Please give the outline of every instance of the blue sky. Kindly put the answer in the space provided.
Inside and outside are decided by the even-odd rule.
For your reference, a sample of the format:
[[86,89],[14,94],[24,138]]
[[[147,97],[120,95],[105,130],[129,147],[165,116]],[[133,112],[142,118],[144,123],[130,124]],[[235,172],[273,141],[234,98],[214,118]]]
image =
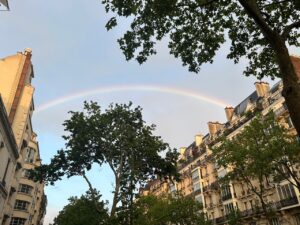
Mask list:
[[[56,0],[48,1],[30,0],[22,1],[10,0],[11,12],[0,12],[0,58],[11,55],[28,47],[33,50],[33,61],[35,73],[33,84],[36,88],[35,95],[35,104],[36,108],[50,101],[85,91],[97,88],[109,88],[113,86],[125,86],[148,85],[175,88],[197,93],[219,99],[234,106],[253,91],[255,78],[246,78],[241,74],[246,64],[242,62],[237,65],[226,59],[227,45],[223,46],[216,58],[215,62],[204,66],[199,74],[188,73],[187,68],[182,67],[181,62],[169,54],[165,40],[157,45],[158,54],[150,58],[144,65],[140,66],[134,61],[126,62],[116,41],[126,29],[129,23],[122,21],[116,29],[107,32],[104,26],[109,17],[105,12],[100,0],[68,0],[60,1]],[[33,123],[38,136],[43,162],[47,163],[53,154],[65,145],[62,139],[63,131],[62,122],[69,117],[67,111],[81,109],[83,100],[96,100],[104,109],[110,102],[127,102],[132,100],[134,104],[143,106],[145,120],[149,123],[157,124],[156,134],[160,135],[175,148],[189,145],[194,139],[194,135],[198,133],[206,134],[208,121],[225,121],[225,113],[222,107],[206,102],[183,96],[159,92],[129,90],[120,92],[117,91],[75,99],[37,113],[33,117]],[[87,190],[87,186],[80,177],[61,181],[45,189],[48,196],[48,211],[45,221],[47,225],[65,204],[70,196],[82,194]],[[104,199],[111,200],[112,177],[108,168],[95,168],[90,175],[93,182],[101,191]],[[291,49],[292,54],[300,54],[299,50]]]

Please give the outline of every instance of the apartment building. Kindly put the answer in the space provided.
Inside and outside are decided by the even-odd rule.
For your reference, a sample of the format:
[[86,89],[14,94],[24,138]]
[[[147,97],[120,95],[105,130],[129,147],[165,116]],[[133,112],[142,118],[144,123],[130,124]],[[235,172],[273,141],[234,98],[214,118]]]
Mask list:
[[0,225],[3,219],[8,217],[9,213],[13,210],[11,209],[13,208],[7,207],[12,183],[15,173],[16,169],[20,168],[20,163],[19,165],[17,161],[19,157],[19,153],[10,124],[8,120],[8,116],[5,109],[1,96],[0,97],[0,163],[0,221]]
[[[34,109],[34,104],[33,99],[34,87],[30,84],[34,74],[33,67],[31,61],[31,49],[25,49],[25,51],[0,59],[0,93],[3,101],[3,105],[2,109],[6,111],[7,117],[7,121],[12,130],[11,135],[14,139],[18,155],[18,159],[13,174],[11,175],[11,181],[4,209],[5,214],[0,220],[2,225],[42,225],[45,213],[47,201],[44,192],[44,183],[34,182],[29,179],[29,170],[33,169],[41,164],[38,142],[37,141],[37,136],[33,129],[31,121]],[[0,164],[6,163],[4,158],[0,157]]]
[[[259,206],[259,201],[255,194],[244,184],[240,182],[233,181],[226,185],[220,185],[219,178],[224,177],[228,169],[221,168],[217,166],[210,150],[218,144],[218,137],[224,135],[228,138],[231,138],[238,134],[251,120],[255,115],[254,111],[259,111],[264,115],[273,110],[276,116],[285,126],[289,128],[289,132],[296,134],[295,130],[289,116],[285,101],[281,94],[283,86],[281,82],[277,83],[271,89],[268,83],[262,82],[258,82],[254,84],[256,90],[235,107],[226,107],[225,112],[227,120],[225,123],[215,122],[208,122],[208,127],[209,133],[205,135],[199,134],[195,136],[195,140],[191,145],[186,148],[181,148],[178,164],[178,169],[183,178],[179,183],[174,183],[159,179],[152,181],[142,190],[142,194],[146,195],[150,194],[159,195],[163,193],[170,193],[178,191],[186,196],[192,196],[203,205],[203,210],[206,214],[208,219],[215,224],[228,224],[228,215],[234,210],[239,210],[244,225],[300,225],[300,195],[299,190],[285,180],[276,185],[270,185],[266,194],[266,201],[271,204],[276,213],[270,224]],[[300,58],[292,57],[293,62],[300,78]],[[300,172],[300,168],[294,168],[297,170]]]

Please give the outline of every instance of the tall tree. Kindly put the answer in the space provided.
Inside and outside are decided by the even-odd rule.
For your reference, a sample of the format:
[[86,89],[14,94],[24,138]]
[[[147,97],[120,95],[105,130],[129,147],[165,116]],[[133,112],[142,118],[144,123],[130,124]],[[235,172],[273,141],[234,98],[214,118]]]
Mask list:
[[87,195],[82,195],[80,198],[76,197],[69,197],[69,204],[64,207],[59,213],[57,217],[54,220],[54,225],[87,225],[85,224],[92,225],[98,225],[105,224],[107,220],[108,216],[108,212],[103,201],[100,200],[101,195],[97,194],[97,204],[99,209],[101,209],[101,212],[95,210],[95,203],[90,193],[85,194]]
[[[131,207],[138,187],[145,184],[145,182],[154,176],[170,176],[178,177],[176,169],[177,151],[173,149],[158,136],[154,136],[155,125],[147,125],[142,117],[142,110],[139,106],[134,108],[131,103],[127,104],[111,104],[103,113],[97,103],[92,102],[90,103],[84,103],[84,112],[71,112],[71,118],[64,123],[65,129],[67,135],[63,136],[66,141],[66,145],[65,149],[61,150],[54,156],[49,165],[43,165],[37,169],[36,176],[43,180],[52,184],[64,176],[70,177],[79,175],[83,177],[89,187],[92,198],[96,198],[95,190],[86,173],[95,165],[102,166],[105,164],[109,165],[114,175],[115,185],[113,192],[113,200],[111,204],[110,216],[114,217],[118,209],[118,204],[121,210]],[[160,156],[164,153],[165,157]]]
[[[259,198],[263,211],[268,215],[270,211],[268,205],[265,200],[264,195],[269,188],[269,185],[274,185],[275,183],[270,182],[277,174],[286,175],[282,178],[287,180],[295,186],[299,188],[299,177],[296,171],[292,168],[296,165],[300,163],[299,150],[299,145],[295,135],[290,135],[288,131],[276,121],[273,113],[272,112],[265,116],[259,115],[250,122],[241,132],[231,139],[225,137],[221,140],[220,145],[213,150],[217,163],[227,169],[228,172],[222,181],[226,183],[230,181],[240,181],[247,185],[248,189],[252,191]],[[288,175],[285,173],[289,170]]]
[[107,12],[115,14],[108,22],[106,26],[108,30],[116,26],[118,16],[128,18],[131,22],[130,30],[125,33],[118,41],[127,60],[134,58],[140,63],[145,62],[149,56],[156,53],[155,46],[156,42],[161,40],[165,37],[169,38],[170,53],[176,57],[180,57],[184,66],[188,66],[190,71],[198,72],[203,63],[212,63],[216,53],[227,38],[232,42],[227,58],[232,59],[237,64],[241,58],[247,58],[249,64],[244,72],[246,76],[253,75],[260,79],[267,76],[272,78],[277,77],[281,78],[284,85],[283,94],[285,98],[294,124],[299,134],[300,130],[300,90],[297,75],[289,55],[288,46],[294,46],[299,47],[300,7],[299,0],[163,0],[102,0]]

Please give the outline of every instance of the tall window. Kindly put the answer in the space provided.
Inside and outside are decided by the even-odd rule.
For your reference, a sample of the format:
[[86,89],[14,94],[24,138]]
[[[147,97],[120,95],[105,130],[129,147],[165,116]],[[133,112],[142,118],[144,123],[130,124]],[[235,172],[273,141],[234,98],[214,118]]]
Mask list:
[[281,224],[278,219],[279,218],[272,218],[271,221],[271,225],[280,225]]
[[34,160],[35,150],[31,148],[27,148],[26,156],[25,157],[25,161],[28,163],[33,163]]
[[296,197],[296,194],[294,188],[292,184],[285,184],[287,185],[283,185],[279,187],[278,188],[278,192],[281,200],[290,199]]
[[197,191],[200,190],[200,182],[193,184],[193,191]]
[[15,204],[14,209],[18,210],[22,210],[26,211],[28,209],[29,203],[30,202],[20,200],[16,200]]
[[19,187],[18,192],[24,193],[27,194],[31,194],[33,189],[33,187],[29,185],[24,184],[20,184]]
[[12,217],[10,224],[11,225],[24,225],[26,221],[26,219],[17,217]]
[[225,214],[227,215],[234,211],[234,208],[233,203],[228,203],[230,204],[226,204],[225,207]]
[[221,191],[222,200],[224,201],[232,198],[230,187],[229,185],[224,185],[226,186],[222,186]]
[[198,169],[192,172],[192,177],[193,181],[198,181],[199,179],[199,174]]

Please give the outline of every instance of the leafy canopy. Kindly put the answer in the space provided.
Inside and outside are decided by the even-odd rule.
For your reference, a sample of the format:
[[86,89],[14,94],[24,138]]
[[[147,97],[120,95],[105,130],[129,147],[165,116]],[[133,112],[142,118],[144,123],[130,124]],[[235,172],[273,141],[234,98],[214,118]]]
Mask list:
[[98,208],[101,208],[101,212],[95,210],[95,203],[92,198],[90,193],[81,196],[80,198],[76,197],[69,197],[69,204],[64,207],[59,213],[57,217],[54,220],[54,225],[87,225],[85,224],[94,225],[99,225],[103,224],[107,221],[108,215],[107,209],[105,208],[106,204],[100,200],[101,195],[97,194],[97,202]]
[[264,204],[263,195],[267,188],[265,185],[267,181],[275,180],[270,178],[275,177],[279,174],[285,174],[285,171],[289,168],[291,169],[289,174],[284,178],[286,179],[296,186],[299,178],[292,182],[291,176],[297,178],[297,172],[292,169],[291,168],[300,163],[299,156],[299,144],[297,138],[293,135],[282,125],[277,120],[273,112],[271,112],[265,116],[259,115],[243,128],[239,134],[231,138],[224,137],[220,142],[220,146],[213,149],[218,165],[226,168],[228,172],[223,179],[224,182],[235,181],[242,181],[253,192],[260,198],[262,204]]
[[[122,203],[120,207],[127,207],[131,204],[139,186],[143,186],[147,180],[156,176],[163,178],[166,176],[178,178],[176,163],[178,153],[173,149],[158,136],[154,136],[155,125],[147,125],[142,117],[142,111],[141,107],[133,107],[132,103],[126,104],[111,104],[104,112],[96,102],[89,103],[85,102],[83,112],[71,112],[71,118],[64,122],[65,130],[67,134],[62,137],[66,140],[65,148],[59,151],[52,159],[49,165],[43,165],[37,169],[36,176],[37,177],[51,184],[65,176],[70,177],[78,175],[83,177],[89,186],[91,193],[95,195],[94,189],[86,173],[95,165],[101,166],[107,163],[113,172],[115,180],[115,186],[113,192],[114,196],[112,204],[111,215],[115,214],[118,203]],[[165,153],[165,157],[160,156]]]
[[231,42],[227,58],[232,59],[237,64],[242,57],[249,59],[249,64],[245,71],[245,75],[254,75],[260,79],[265,76],[275,77],[280,75],[274,51],[277,47],[274,40],[280,40],[291,46],[299,46],[298,40],[300,33],[296,28],[300,27],[300,5],[299,0],[184,0],[102,0],[106,10],[115,15],[107,22],[106,29],[111,29],[117,25],[119,17],[125,17],[132,22],[129,29],[118,41],[127,60],[134,58],[140,63],[145,62],[149,56],[156,53],[155,47],[156,43],[166,37],[168,37],[170,53],[182,60],[184,66],[188,66],[190,71],[198,72],[202,63],[212,63],[214,57],[227,38]]
[[150,195],[142,197],[135,203],[134,207],[135,213],[134,225],[166,225],[170,224],[179,225],[210,225],[211,223],[205,219],[204,213],[200,212],[203,206],[194,199],[195,198],[189,197],[185,197],[180,195],[172,196],[170,195],[157,197],[157,196]]

